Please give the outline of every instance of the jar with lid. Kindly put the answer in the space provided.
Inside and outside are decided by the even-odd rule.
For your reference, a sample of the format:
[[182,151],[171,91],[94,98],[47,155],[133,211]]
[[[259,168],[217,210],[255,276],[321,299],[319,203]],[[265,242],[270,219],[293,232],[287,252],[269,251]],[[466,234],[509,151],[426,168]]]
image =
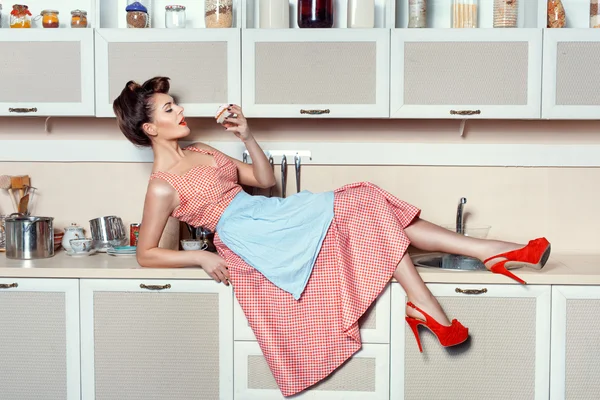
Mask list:
[[10,28],[31,28],[31,13],[29,10],[27,5],[14,4],[10,16]]
[[205,0],[205,24],[207,28],[231,28],[233,21],[233,0]]
[[600,28],[600,13],[598,5],[599,5],[599,1],[597,0],[590,0],[590,23],[589,27],[592,28]]
[[334,23],[333,19],[334,7],[333,0],[298,0],[298,26],[301,28],[332,28]]
[[165,8],[165,28],[186,28],[186,7],[181,5],[167,5]]
[[493,28],[517,28],[518,12],[518,0],[494,0],[493,23]]
[[478,0],[453,0],[452,17],[453,19],[452,24],[452,28],[477,28],[478,22]]
[[427,26],[426,16],[427,10],[427,0],[409,0],[408,4],[409,8],[408,16],[409,14],[408,28],[426,28]]
[[71,12],[71,28],[87,28],[88,24],[87,16],[87,12],[82,10],[77,9],[72,11]]
[[47,10],[43,10],[40,14],[42,18],[42,24],[43,28],[59,28],[59,16],[58,18],[59,12],[56,10],[52,10],[48,9]]
[[127,15],[126,16],[127,24],[127,28],[150,28],[150,17],[147,8],[141,2],[137,1],[128,5],[126,8]]

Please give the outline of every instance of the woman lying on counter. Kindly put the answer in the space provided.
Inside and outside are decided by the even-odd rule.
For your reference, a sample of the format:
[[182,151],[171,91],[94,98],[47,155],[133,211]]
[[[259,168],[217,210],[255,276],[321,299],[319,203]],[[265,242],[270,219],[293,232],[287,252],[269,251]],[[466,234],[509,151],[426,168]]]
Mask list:
[[[240,185],[267,188],[275,186],[275,177],[266,156],[252,135],[241,107],[231,104],[227,109],[231,115],[224,119],[223,126],[243,142],[252,159],[252,164],[246,164],[199,142],[183,149],[177,142],[190,134],[181,108],[169,94],[169,77],[156,77],[143,83],[128,82],[113,105],[120,129],[134,145],[152,147],[154,162],[145,201],[137,252],[138,262],[143,267],[177,267],[200,266],[216,281],[231,284],[284,397],[293,395],[323,379],[361,348],[358,321],[393,276],[407,293],[406,320],[414,332],[420,351],[419,324],[429,328],[444,346],[458,345],[468,338],[468,329],[455,319],[450,321],[417,272],[407,252],[409,244],[423,250],[465,255],[478,258],[492,271],[526,283],[507,270],[525,266],[541,268],[549,257],[550,243],[544,238],[532,239],[527,245],[467,237],[420,219],[420,210],[369,182],[352,183],[329,192],[319,193],[301,192],[284,199],[248,195]],[[195,227],[203,226],[215,232],[214,241],[218,254],[205,251],[176,251],[158,248],[159,239],[170,215]]]

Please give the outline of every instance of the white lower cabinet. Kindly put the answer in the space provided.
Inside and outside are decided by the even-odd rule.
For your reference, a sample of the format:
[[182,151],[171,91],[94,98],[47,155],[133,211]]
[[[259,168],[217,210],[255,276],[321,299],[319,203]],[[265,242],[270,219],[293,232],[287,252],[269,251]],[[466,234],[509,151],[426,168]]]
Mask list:
[[46,400],[75,400],[80,398],[79,310],[79,279],[52,279],[0,278],[0,320],[3,324],[0,328],[0,399],[13,400],[41,399]]
[[433,399],[484,399],[489,400],[548,399],[549,393],[550,327],[551,287],[539,285],[487,285],[433,284],[427,285],[438,300],[450,319],[456,318],[469,329],[470,338],[463,344],[447,348],[442,347],[435,336],[426,328],[420,327],[420,335],[423,346],[423,353],[419,352],[415,338],[405,321],[403,313],[406,301],[405,293],[399,284],[392,284],[392,309],[400,311],[392,314],[391,367],[391,398],[396,400]]
[[551,370],[551,400],[579,400],[600,399],[600,286],[554,286],[552,296],[552,347]]
[[232,293],[230,287],[216,284],[210,280],[178,280],[174,281],[127,279],[82,279],[81,284],[81,375],[83,400],[146,400],[150,399],[205,400],[229,400],[233,398],[233,354]]
[[[383,344],[363,344],[362,349],[356,353],[345,363],[330,375],[319,383],[295,396],[289,397],[294,399],[329,400],[384,400],[389,399],[389,345]],[[279,389],[257,342],[240,342],[235,342],[235,400],[286,400]]]

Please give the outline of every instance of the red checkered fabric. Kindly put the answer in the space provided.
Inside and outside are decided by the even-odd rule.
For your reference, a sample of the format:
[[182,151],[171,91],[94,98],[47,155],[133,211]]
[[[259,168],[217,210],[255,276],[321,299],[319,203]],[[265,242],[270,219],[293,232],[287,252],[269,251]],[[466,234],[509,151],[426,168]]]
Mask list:
[[[283,396],[291,396],[313,385],[326,377],[360,349],[361,343],[358,321],[388,283],[397,265],[405,253],[410,242],[403,230],[421,211],[417,208],[400,200],[373,184],[365,181],[344,186],[334,191],[334,217],[302,297],[297,301],[289,294],[274,285],[225,246],[216,233],[214,242],[219,254],[226,260],[235,294],[245,314]],[[214,228],[221,213],[213,215],[226,207],[237,184],[237,177],[232,176],[236,166],[221,153],[196,150],[214,155],[221,173],[203,168],[192,169],[183,179],[163,175],[177,190],[186,206],[185,213],[173,213],[197,224]],[[206,206],[206,191],[212,192],[211,199],[222,198],[227,204]],[[215,188],[224,188],[222,195],[214,194]],[[197,210],[194,219],[194,206]]]

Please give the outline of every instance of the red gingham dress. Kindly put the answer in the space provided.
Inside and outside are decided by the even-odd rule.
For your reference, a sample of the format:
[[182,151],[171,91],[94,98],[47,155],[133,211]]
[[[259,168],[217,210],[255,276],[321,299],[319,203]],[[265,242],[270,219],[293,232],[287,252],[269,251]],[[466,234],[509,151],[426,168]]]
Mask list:
[[[247,318],[283,396],[291,396],[315,384],[327,376],[361,348],[361,339],[357,322],[385,287],[406,251],[410,242],[403,229],[420,214],[420,210],[368,182],[358,182],[334,190],[334,217],[323,243],[305,290],[297,302],[290,294],[277,287],[225,246],[216,232],[214,242],[218,252],[226,261],[236,297]],[[198,165],[182,176],[161,172],[154,173],[151,178],[160,178],[170,183],[180,195],[180,206],[173,212],[173,216],[193,226],[203,226],[214,231],[222,212],[242,188],[238,183],[237,167],[224,154],[188,146],[193,151],[213,155],[217,167]]]

